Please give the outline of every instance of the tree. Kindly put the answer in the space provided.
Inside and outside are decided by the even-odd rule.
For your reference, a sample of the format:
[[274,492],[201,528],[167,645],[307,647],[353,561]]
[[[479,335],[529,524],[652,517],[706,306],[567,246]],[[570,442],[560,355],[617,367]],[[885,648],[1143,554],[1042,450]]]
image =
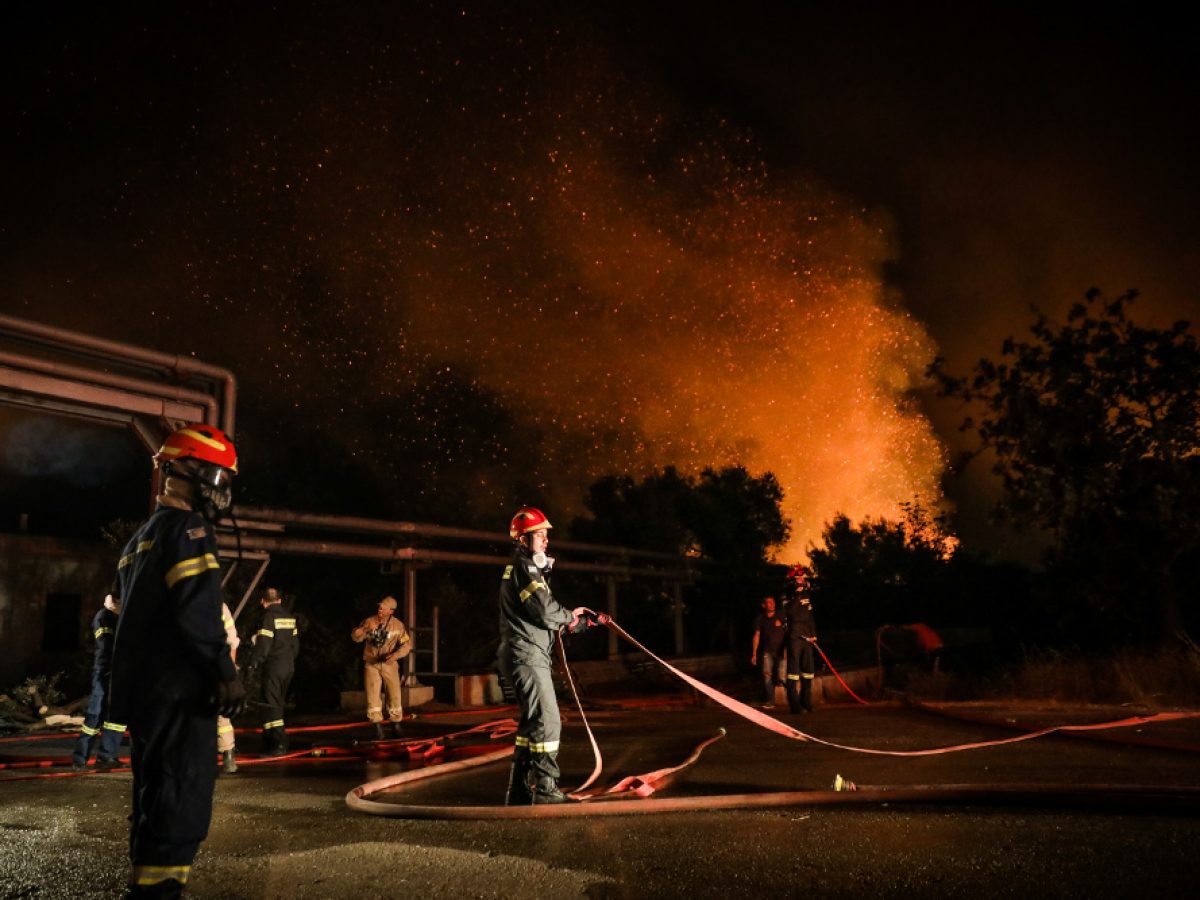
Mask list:
[[[573,521],[570,534],[579,540],[693,556],[702,561],[702,580],[688,591],[688,641],[699,650],[730,642],[741,624],[749,625],[762,597],[777,586],[778,576],[769,562],[770,553],[786,540],[790,529],[780,509],[783,492],[772,472],[753,477],[742,465],[705,470],[697,477],[681,475],[671,466],[637,481],[628,476],[608,476],[592,484],[585,502],[592,516]],[[627,592],[642,591],[635,600],[642,608],[667,610],[659,585],[633,583]]]
[[1110,301],[1093,288],[1057,327],[1039,312],[1031,329],[1032,341],[1005,340],[1000,363],[981,358],[969,378],[948,374],[939,358],[930,368],[943,396],[957,398],[979,411],[962,424],[978,438],[974,454],[990,451],[1005,491],[997,513],[1016,524],[1047,528],[1053,540],[1046,559],[1065,599],[1098,628],[1096,637],[1171,635],[1186,625],[1179,598],[1195,568],[1181,563],[1200,549],[1200,348],[1186,321],[1161,330],[1138,326],[1127,315],[1137,296],[1131,291]]
[[965,624],[955,594],[951,571],[958,543],[947,531],[945,519],[914,502],[901,505],[905,514],[901,520],[867,519],[854,526],[846,515],[837,515],[823,529],[821,546],[811,547],[809,553],[813,574],[814,606],[820,611],[822,624],[840,627],[872,628],[885,623],[903,623],[920,620],[946,621],[953,618],[956,624]]

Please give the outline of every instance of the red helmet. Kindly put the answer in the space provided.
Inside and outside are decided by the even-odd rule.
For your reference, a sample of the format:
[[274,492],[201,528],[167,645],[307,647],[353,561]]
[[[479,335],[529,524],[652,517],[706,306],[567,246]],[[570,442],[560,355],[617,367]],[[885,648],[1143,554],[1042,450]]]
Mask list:
[[510,524],[510,537],[515,541],[522,535],[544,529],[549,529],[553,527],[544,513],[538,509],[531,507],[522,507],[513,517]]
[[803,564],[795,564],[788,569],[787,578],[797,586],[802,588],[807,586],[811,577],[811,570]]
[[167,437],[154,459],[157,464],[188,458],[194,458],[232,471],[237,473],[237,455],[232,441],[225,433],[216,427],[201,423],[193,423],[179,429]]

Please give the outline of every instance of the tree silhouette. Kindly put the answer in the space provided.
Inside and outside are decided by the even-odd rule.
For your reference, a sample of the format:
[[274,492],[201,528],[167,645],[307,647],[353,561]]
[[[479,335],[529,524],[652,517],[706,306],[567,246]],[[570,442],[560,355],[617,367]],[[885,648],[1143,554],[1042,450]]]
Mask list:
[[[697,477],[681,475],[671,466],[637,481],[628,476],[608,476],[591,485],[586,502],[591,516],[573,521],[570,534],[581,540],[694,556],[703,562],[700,581],[688,589],[688,645],[699,651],[732,644],[742,626],[749,627],[764,594],[777,589],[778,576],[769,560],[770,553],[788,538],[788,525],[780,509],[783,492],[772,472],[753,477],[742,465],[705,470]],[[667,609],[658,584],[635,582],[627,586],[626,595],[646,609]]]
[[1062,601],[1075,605],[1081,626],[1104,638],[1167,636],[1178,632],[1197,611],[1183,608],[1180,598],[1185,589],[1194,599],[1195,566],[1188,562],[1200,549],[1200,350],[1187,322],[1180,321],[1165,329],[1141,328],[1128,317],[1137,293],[1130,291],[1111,301],[1094,289],[1070,310],[1065,323],[1057,326],[1039,313],[1031,328],[1032,340],[1005,340],[1000,363],[982,358],[969,378],[948,374],[940,358],[929,368],[945,397],[957,397],[979,412],[962,423],[979,438],[975,454],[990,450],[1005,491],[997,512],[1011,523],[1044,527],[1053,537],[1047,559]]

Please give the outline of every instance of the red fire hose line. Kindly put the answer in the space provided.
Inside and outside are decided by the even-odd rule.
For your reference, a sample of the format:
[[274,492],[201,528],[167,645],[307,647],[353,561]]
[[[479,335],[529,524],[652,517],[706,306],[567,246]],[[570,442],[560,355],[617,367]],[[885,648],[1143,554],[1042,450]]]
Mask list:
[[663,666],[674,675],[726,708],[757,725],[787,738],[814,743],[851,752],[892,757],[910,757],[927,756],[1016,743],[1037,738],[1057,732],[1089,731],[1131,726],[1158,721],[1169,721],[1200,717],[1200,712],[1179,712],[1133,717],[1113,722],[1084,725],[1070,725],[1054,726],[1006,738],[917,750],[900,751],[858,747],[825,740],[803,732],[736,700],[677,669],[650,651],[612,620],[606,624],[620,636]]
[[[551,818],[707,809],[887,802],[936,802],[942,800],[988,802],[1044,802],[1050,795],[1088,803],[1132,802],[1140,805],[1165,799],[1173,804],[1200,805],[1200,789],[1184,788],[1166,790],[1136,786],[1017,785],[1013,786],[971,785],[856,789],[849,791],[791,792],[645,800],[661,780],[696,761],[705,747],[724,736],[724,728],[719,735],[702,743],[682,765],[624,779],[604,793],[587,795],[582,791],[598,777],[602,767],[601,754],[585,715],[583,719],[597,764],[585,784],[570,795],[575,800],[607,799],[618,794],[636,793],[638,800],[616,800],[598,805],[594,803],[509,807],[434,807],[409,804],[383,803],[369,799],[373,795],[444,774],[450,774],[509,757],[511,748],[487,755],[387,777],[359,786],[345,796],[349,808],[372,815],[412,818],[475,819]],[[920,756],[1015,742],[1063,730],[1082,731],[1163,719],[1189,717],[1196,714],[1163,714],[1089,726],[1058,726],[1007,739],[916,751],[885,751],[841,745],[818,739],[792,728],[694,679],[662,660],[609,619],[605,624],[688,684],[743,717],[784,736],[851,751],[892,756]],[[569,683],[582,717],[583,711],[564,652],[563,661]]]
[[868,701],[864,700],[852,690],[839,673],[815,639],[811,642],[837,680],[850,696],[861,705],[869,705]]
[[508,806],[436,806],[382,802],[369,798],[382,792],[390,792],[430,778],[457,773],[508,758],[512,752],[512,747],[470,759],[452,762],[378,779],[354,788],[344,797],[348,807],[356,812],[383,817],[450,820],[498,820],[564,818],[729,809],[841,805],[971,803],[994,805],[1044,805],[1048,802],[1093,807],[1193,813],[1200,809],[1200,788],[1127,785],[1014,784],[1010,785],[920,785],[901,787],[867,786],[851,791],[801,791],[643,799],[639,797],[601,802],[582,802],[553,805]]
[[[469,728],[432,738],[365,742],[371,747],[382,751],[404,750],[410,758],[418,756],[426,758],[445,748],[445,742],[478,736],[494,740],[509,736],[516,731],[516,722],[510,718],[477,724]],[[278,764],[343,762],[348,760],[368,758],[371,754],[335,746],[319,746],[271,757],[243,757],[238,760],[240,766],[257,766]],[[128,758],[122,760],[123,765],[108,769],[90,769],[78,772],[41,773],[36,775],[0,778],[0,784],[16,781],[68,777],[83,777],[99,774],[122,773],[130,771]],[[44,758],[0,763],[0,770],[11,769],[44,768],[69,765],[70,758]]]
[[[1160,749],[1190,753],[1200,753],[1200,745],[1140,737],[1132,737],[1095,733],[1091,731],[1065,731],[1062,736],[1145,748]],[[957,711],[951,712],[921,702],[910,700],[907,705],[922,712],[953,720],[985,725],[1008,730],[1025,732],[1033,730],[1014,722],[988,716],[970,715]],[[1110,727],[1112,722],[1104,725],[1091,727]]]

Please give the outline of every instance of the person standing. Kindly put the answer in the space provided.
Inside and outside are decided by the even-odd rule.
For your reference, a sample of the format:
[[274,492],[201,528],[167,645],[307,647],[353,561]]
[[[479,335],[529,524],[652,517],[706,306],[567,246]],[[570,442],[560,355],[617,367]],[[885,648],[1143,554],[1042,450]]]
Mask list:
[[[222,759],[222,771],[226,774],[235,774],[237,770],[234,726],[228,717],[219,715],[217,722],[217,749]],[[231,658],[236,662],[236,656],[240,641],[233,616],[226,603],[222,603],[221,614]]]
[[759,666],[762,678],[763,700],[762,709],[775,709],[775,686],[784,684],[786,661],[784,653],[784,643],[787,630],[786,621],[782,614],[777,614],[775,597],[766,597],[762,603],[763,611],[755,621],[755,629],[752,641],[752,665]]
[[283,606],[281,595],[277,589],[268,587],[260,601],[263,611],[260,626],[254,637],[254,649],[247,667],[248,672],[261,671],[259,696],[264,753],[269,756],[278,756],[287,752],[288,744],[285,721],[285,703],[299,649],[299,635],[295,616]]
[[[553,648],[560,628],[581,631],[589,624],[584,607],[569,610],[558,603],[551,594],[549,582],[554,559],[546,555],[551,525],[544,513],[534,507],[522,507],[510,521],[510,536],[514,543],[512,559],[503,571],[499,595],[499,623],[500,639],[497,661],[499,671],[517,697],[521,711],[505,805],[561,803],[567,799],[558,786],[560,771],[557,761],[561,732],[561,721],[551,673]],[[603,614],[592,621],[604,623],[609,619]]]
[[91,626],[95,641],[91,694],[86,709],[80,735],[73,753],[73,768],[77,773],[86,770],[94,749],[96,749],[96,769],[110,769],[119,765],[118,753],[125,730],[124,724],[107,721],[105,715],[108,709],[109,692],[108,687],[111,670],[113,639],[120,610],[119,600],[110,592],[105,598],[103,605],[93,618]]
[[186,426],[168,436],[155,458],[166,480],[155,511],[128,542],[118,565],[118,591],[122,606],[114,638],[109,716],[128,723],[132,748],[133,789],[130,842],[131,871],[128,896],[178,897],[188,881],[193,860],[209,829],[216,776],[217,716],[235,717],[244,706],[245,693],[232,659],[221,622],[221,592],[214,525],[232,506],[232,481],[238,466],[233,442],[218,428],[199,423]]
[[792,596],[785,608],[787,623],[787,697],[791,713],[809,713],[813,712],[812,689],[815,673],[815,654],[814,645],[817,637],[809,589],[809,570],[800,564],[792,568],[788,574],[792,582]]
[[398,661],[409,655],[413,646],[409,635],[402,621],[394,616],[398,601],[388,595],[378,603],[376,615],[364,619],[351,633],[353,641],[363,643],[364,677],[368,720],[373,724],[377,740],[384,740],[383,719],[383,694],[387,699],[387,712],[392,734],[396,738],[403,737],[402,721],[403,711]]

